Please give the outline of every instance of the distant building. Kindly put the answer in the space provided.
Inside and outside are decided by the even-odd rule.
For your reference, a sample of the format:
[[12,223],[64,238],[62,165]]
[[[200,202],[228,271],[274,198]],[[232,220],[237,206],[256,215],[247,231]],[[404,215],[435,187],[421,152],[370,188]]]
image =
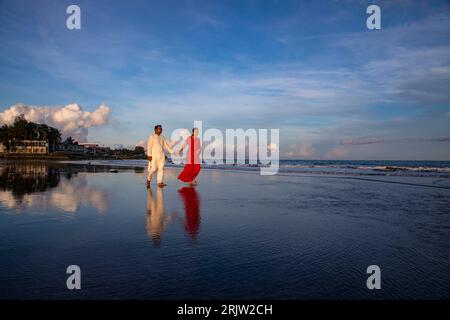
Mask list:
[[[21,140],[15,141],[10,142],[10,150],[6,153],[13,154],[48,154],[49,149],[47,141],[43,140]],[[2,144],[0,150],[5,154],[6,150]]]
[[65,140],[65,141],[61,143],[57,146],[57,150],[59,151],[75,153],[85,153],[87,152],[87,148],[83,145],[79,144],[78,142],[69,140]]
[[97,154],[98,144],[94,143],[84,142],[79,142],[79,145],[84,147],[86,151],[85,152],[89,154]]
[[87,151],[85,151],[89,154],[108,155],[112,154],[111,153],[111,148],[109,147],[102,147],[100,146],[96,143],[83,142],[78,144],[81,145],[85,147]]
[[112,153],[112,151],[110,147],[97,147],[97,154],[104,155],[111,155]]
[[79,142],[78,144],[83,146],[87,148],[97,148],[100,146],[96,143],[84,142]]

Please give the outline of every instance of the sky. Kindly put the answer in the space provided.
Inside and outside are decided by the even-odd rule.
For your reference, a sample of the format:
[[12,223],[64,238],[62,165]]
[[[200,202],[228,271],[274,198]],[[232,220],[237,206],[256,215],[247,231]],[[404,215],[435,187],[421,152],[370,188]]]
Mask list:
[[[386,159],[409,160],[450,160],[450,1],[280,1],[154,1],[58,0],[50,1],[0,0],[0,122],[8,123],[16,113],[23,112],[31,120],[49,122],[78,139],[115,147],[142,144],[153,130],[153,125],[161,123],[167,136],[176,128],[192,128],[194,120],[203,120],[203,128],[280,129],[279,151],[282,159]],[[366,28],[367,6],[375,3],[381,7],[381,31]],[[81,8],[81,30],[68,30],[66,8],[73,3]]]

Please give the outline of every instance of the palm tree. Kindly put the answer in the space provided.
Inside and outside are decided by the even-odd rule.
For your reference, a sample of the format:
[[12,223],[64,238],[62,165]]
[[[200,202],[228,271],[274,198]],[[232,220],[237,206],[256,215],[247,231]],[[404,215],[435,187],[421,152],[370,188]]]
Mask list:
[[66,138],[64,142],[65,143],[70,144],[68,145],[72,145],[75,144],[75,140],[70,136]]
[[61,134],[59,130],[44,124],[37,124],[26,120],[23,114],[16,117],[12,125],[4,125],[0,127],[0,143],[2,143],[7,151],[10,151],[16,142],[23,140],[44,140],[48,142],[49,152],[55,151],[57,144],[59,144],[61,140]]
[[61,142],[61,134],[59,130],[52,127],[48,127],[48,136],[49,152],[52,152],[56,150],[56,146]]

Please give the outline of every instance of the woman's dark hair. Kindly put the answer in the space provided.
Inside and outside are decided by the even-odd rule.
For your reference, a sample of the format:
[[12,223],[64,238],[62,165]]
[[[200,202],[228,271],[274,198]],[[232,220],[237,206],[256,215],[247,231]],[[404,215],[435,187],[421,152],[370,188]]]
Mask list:
[[197,129],[198,130],[197,126],[196,128],[195,126],[192,130],[192,132],[191,136],[195,135],[194,134],[194,131]]

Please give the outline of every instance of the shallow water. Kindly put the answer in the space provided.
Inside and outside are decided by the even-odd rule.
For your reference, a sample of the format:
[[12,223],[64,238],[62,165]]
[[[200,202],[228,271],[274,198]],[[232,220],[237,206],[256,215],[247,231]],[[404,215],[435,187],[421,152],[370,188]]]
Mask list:
[[[450,180],[450,161],[408,161],[386,160],[284,160],[280,160],[271,165],[274,169],[277,165],[279,174],[299,174],[361,176],[375,176],[379,177],[383,176],[406,177],[425,177],[442,178]],[[237,162],[229,164],[225,161],[221,164],[214,162],[205,160],[201,167],[206,168],[229,170],[250,171],[259,172],[264,165],[260,164],[253,164]],[[140,167],[145,168],[147,165],[147,161],[138,159],[132,160],[93,160],[71,161],[60,161],[63,163],[86,163],[119,166]],[[175,167],[182,167],[182,164],[167,163],[166,166]]]
[[[380,179],[358,179],[342,176],[313,176],[301,175],[261,176],[254,172],[203,170],[200,175],[200,183],[194,190],[175,181],[179,168],[169,168],[165,170],[166,188],[145,189],[146,173],[140,168],[130,169],[120,168],[118,173],[110,173],[108,167],[30,162],[1,163],[0,173],[0,298],[154,298],[158,299],[191,298],[276,298],[295,299],[450,298],[450,190],[436,178],[406,177],[384,177]],[[374,264],[380,266],[382,274],[382,290],[373,291],[366,289],[366,267]],[[82,273],[82,290],[66,290],[66,267],[74,264],[80,266]]]

